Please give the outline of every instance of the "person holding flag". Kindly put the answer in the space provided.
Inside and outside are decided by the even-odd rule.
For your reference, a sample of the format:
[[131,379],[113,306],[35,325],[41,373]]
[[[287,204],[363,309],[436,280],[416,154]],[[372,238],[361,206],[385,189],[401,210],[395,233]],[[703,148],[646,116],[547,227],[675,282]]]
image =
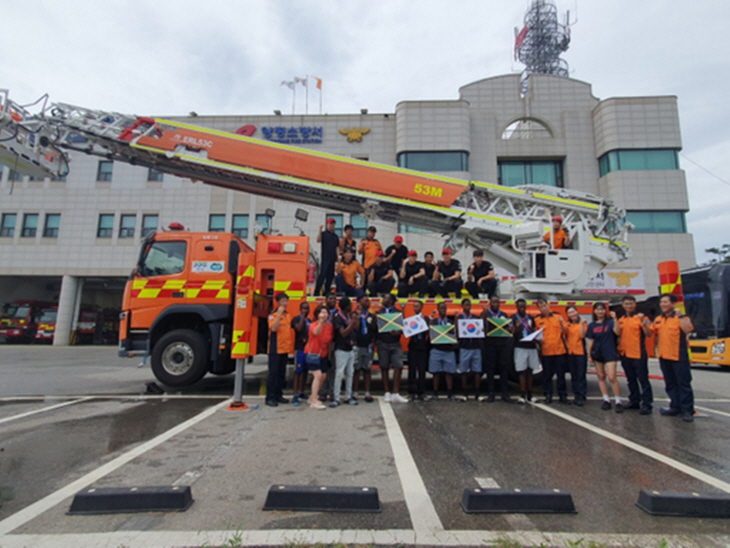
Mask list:
[[429,371],[433,376],[433,394],[427,401],[438,401],[440,376],[444,376],[449,401],[458,401],[453,392],[453,377],[457,372],[455,350],[456,352],[456,339],[454,335],[454,325],[448,321],[446,303],[442,301],[437,304],[437,317],[431,322],[431,349],[429,355]]
[[509,318],[500,308],[500,297],[493,294],[490,299],[490,306],[485,308],[481,316],[484,322],[486,336],[483,348],[483,362],[487,372],[489,393],[486,399],[490,403],[495,401],[495,372],[498,371],[500,377],[501,399],[506,403],[515,403],[509,394],[508,381],[508,371],[511,360],[513,324],[509,323]]
[[[408,389],[410,401],[424,401],[425,388],[426,384],[426,372],[428,365],[428,329],[409,336],[408,351]],[[419,300],[413,303],[414,316],[422,319],[428,327],[428,319],[422,314],[423,302]]]
[[[399,394],[403,365],[403,354],[401,344],[402,330],[392,330],[384,331],[379,328],[377,336],[376,342],[384,390],[384,401],[395,403],[406,403],[409,401]],[[382,299],[383,307],[378,314],[394,314],[399,312],[395,307],[395,302],[392,294],[388,293]],[[389,372],[392,367],[393,371],[393,394],[389,389]]]
[[524,404],[528,402],[534,403],[538,401],[532,396],[533,384],[533,373],[540,371],[541,367],[537,347],[537,343],[534,339],[526,341],[524,339],[536,333],[537,329],[534,318],[527,313],[527,305],[525,299],[520,298],[516,302],[517,313],[512,316],[513,326],[514,356],[515,370],[519,373],[521,396],[517,402]]

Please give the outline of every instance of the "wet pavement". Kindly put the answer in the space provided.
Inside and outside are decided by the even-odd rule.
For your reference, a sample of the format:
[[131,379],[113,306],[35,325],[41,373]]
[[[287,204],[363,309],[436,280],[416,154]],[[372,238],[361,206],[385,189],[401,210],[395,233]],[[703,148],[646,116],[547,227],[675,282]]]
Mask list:
[[[233,387],[232,377],[208,377],[193,388],[157,396],[142,394],[151,371],[114,357],[114,348],[67,349],[2,347],[0,355],[0,546],[178,546],[327,544],[331,542],[383,545],[503,545],[507,538],[526,545],[565,546],[580,541],[619,546],[730,546],[730,519],[671,518],[650,516],[635,506],[641,489],[718,493],[730,488],[730,377],[725,370],[695,369],[694,383],[700,417],[692,424],[658,414],[659,400],[652,416],[601,411],[595,377],[588,378],[591,399],[586,407],[467,402],[365,403],[320,411],[290,405],[268,408],[258,394],[266,362],[260,359],[247,368],[247,411],[226,411],[225,406]],[[73,494],[85,487],[127,487],[190,484],[195,502],[186,512],[66,516]],[[262,511],[267,490],[276,484],[322,486],[377,487],[383,511],[378,514]],[[578,514],[467,514],[459,507],[464,488],[559,488],[571,492]],[[657,399],[664,394],[661,380],[652,381]]]

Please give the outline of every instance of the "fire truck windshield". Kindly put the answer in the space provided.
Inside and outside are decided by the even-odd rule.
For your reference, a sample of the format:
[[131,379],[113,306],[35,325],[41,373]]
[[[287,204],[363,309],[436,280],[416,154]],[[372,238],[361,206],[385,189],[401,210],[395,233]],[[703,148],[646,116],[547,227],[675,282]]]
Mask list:
[[57,316],[57,310],[43,310],[43,311],[39,320],[40,323],[55,323]]
[[184,269],[187,244],[183,241],[168,241],[156,242],[150,244],[139,267],[139,273],[144,277],[161,276],[181,273]]
[[26,319],[30,311],[30,305],[8,305],[5,309],[5,317],[12,319]]

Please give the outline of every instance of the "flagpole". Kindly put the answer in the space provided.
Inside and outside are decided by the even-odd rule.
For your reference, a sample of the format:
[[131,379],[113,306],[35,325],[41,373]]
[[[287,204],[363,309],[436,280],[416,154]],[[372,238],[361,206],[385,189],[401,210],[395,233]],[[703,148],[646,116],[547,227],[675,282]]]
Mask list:
[[293,94],[292,111],[292,115],[296,114],[295,113],[295,107],[296,89],[296,83],[295,83],[292,88]]
[[306,77],[305,88],[305,114],[309,115],[308,114],[308,86],[309,76],[307,73]]

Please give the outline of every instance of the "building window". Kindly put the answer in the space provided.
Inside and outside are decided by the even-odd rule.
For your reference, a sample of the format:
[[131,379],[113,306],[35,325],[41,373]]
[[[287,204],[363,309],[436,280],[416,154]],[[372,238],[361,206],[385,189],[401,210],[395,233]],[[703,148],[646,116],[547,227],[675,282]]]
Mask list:
[[533,119],[523,118],[512,123],[505,129],[502,135],[502,140],[519,140],[541,138],[551,138],[552,134],[547,126],[540,122]]
[[225,214],[211,214],[209,217],[209,221],[208,232],[225,232],[225,222],[226,218]]
[[61,214],[46,214],[43,232],[43,238],[58,238],[58,234],[60,225]]
[[135,233],[136,215],[130,214],[123,214],[120,219],[119,238],[133,238]]
[[38,224],[38,214],[25,214],[23,218],[23,224],[21,233],[21,237],[35,237],[37,232]]
[[[342,214],[327,213],[325,219],[326,220],[331,219],[335,219],[335,228],[334,233],[341,237],[343,233],[344,217]],[[326,225],[325,228],[326,230]]]
[[17,214],[13,213],[3,213],[2,216],[2,220],[0,226],[0,237],[13,237],[15,229],[17,218]]
[[153,168],[149,168],[148,172],[148,176],[147,180],[151,182],[162,182],[163,180],[163,172],[158,171]]
[[676,150],[670,149],[639,149],[635,150],[617,150],[608,152],[599,158],[599,163],[600,175],[603,176],[612,171],[627,170],[666,170],[679,169],[678,154]]
[[24,176],[19,172],[15,170],[11,169],[10,170],[8,176],[8,181],[15,182],[17,182],[22,181]]
[[453,171],[468,171],[468,153],[464,151],[431,151],[427,152],[403,152],[398,154],[398,163],[399,167],[428,172]]
[[51,181],[56,182],[66,182],[67,180],[67,175],[64,175],[60,176],[55,176],[50,179]]
[[686,228],[685,213],[681,211],[627,211],[627,220],[634,225],[633,233],[686,233]]
[[113,233],[115,214],[100,214],[97,232],[97,238],[111,238]]
[[353,239],[361,239],[366,238],[367,232],[367,219],[359,215],[352,214],[350,218],[350,223],[353,227]]
[[262,234],[270,234],[270,217],[265,214],[257,214],[255,217],[255,223],[261,227],[260,232]]
[[142,224],[142,236],[146,237],[156,232],[158,227],[159,216],[155,214],[149,214],[147,215],[143,215]]
[[232,215],[232,233],[238,237],[244,239],[248,237],[249,215],[240,214],[238,215]]
[[421,234],[433,232],[430,230],[408,225],[402,223],[398,223],[398,232],[402,234],[405,233],[419,233]]
[[112,181],[113,163],[112,161],[102,160],[98,162],[97,181],[107,182]]
[[541,185],[557,187],[563,187],[562,161],[498,161],[499,184],[510,187],[528,185]]

